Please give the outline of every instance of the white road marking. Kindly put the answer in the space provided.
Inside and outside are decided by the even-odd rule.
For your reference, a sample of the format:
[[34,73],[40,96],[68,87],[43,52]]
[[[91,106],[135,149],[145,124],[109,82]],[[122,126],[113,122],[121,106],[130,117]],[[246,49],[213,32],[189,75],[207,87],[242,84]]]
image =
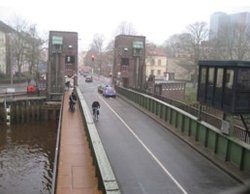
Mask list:
[[116,113],[106,101],[99,96],[98,96],[109,108],[119,119],[126,127],[138,141],[151,156],[163,170],[172,180],[177,186],[184,194],[188,194],[188,193],[181,185],[173,176],[167,169],[160,161],[152,152],[143,142],[135,133],[126,123],[118,114],[119,113]]

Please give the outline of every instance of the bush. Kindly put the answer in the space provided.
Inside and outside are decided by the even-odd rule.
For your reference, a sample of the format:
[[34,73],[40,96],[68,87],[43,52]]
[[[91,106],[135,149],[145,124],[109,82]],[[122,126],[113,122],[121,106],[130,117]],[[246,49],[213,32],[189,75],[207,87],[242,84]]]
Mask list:
[[192,83],[188,83],[186,84],[185,95],[185,103],[189,104],[196,103],[197,101],[197,87],[194,88]]

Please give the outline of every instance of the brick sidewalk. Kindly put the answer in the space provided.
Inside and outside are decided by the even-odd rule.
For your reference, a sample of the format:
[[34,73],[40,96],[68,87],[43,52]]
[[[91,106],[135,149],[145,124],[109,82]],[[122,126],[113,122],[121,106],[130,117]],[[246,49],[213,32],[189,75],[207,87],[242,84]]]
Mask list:
[[95,168],[93,164],[88,143],[86,134],[80,112],[77,103],[75,112],[73,113],[68,110],[68,101],[70,92],[65,92],[64,108],[62,118],[61,141],[60,146],[60,150],[58,172],[57,185],[56,194],[101,194],[101,191],[98,190],[97,179],[95,175]]

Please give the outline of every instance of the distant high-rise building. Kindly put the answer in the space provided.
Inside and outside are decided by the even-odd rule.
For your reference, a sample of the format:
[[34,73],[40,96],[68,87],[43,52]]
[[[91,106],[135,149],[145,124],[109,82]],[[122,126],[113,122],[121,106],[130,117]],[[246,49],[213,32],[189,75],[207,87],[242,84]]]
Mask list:
[[217,12],[213,14],[212,14],[210,18],[210,22],[209,39],[210,40],[217,38],[220,38],[220,36],[223,36],[224,32],[228,31],[228,32],[232,31],[229,29],[232,29],[236,27],[239,28],[240,26],[248,28],[245,30],[249,31],[250,29],[250,12],[244,12],[231,14],[227,14],[222,12]]

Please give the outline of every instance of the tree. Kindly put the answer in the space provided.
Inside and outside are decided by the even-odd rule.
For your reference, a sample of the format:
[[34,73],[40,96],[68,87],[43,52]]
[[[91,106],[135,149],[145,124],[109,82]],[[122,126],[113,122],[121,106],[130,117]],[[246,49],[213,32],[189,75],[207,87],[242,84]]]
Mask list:
[[26,34],[26,40],[27,44],[25,56],[27,61],[29,65],[29,71],[30,73],[34,73],[35,69],[35,66],[38,65],[38,64],[41,59],[41,51],[43,43],[43,41],[39,38],[37,32],[36,27],[34,24],[32,27],[31,25]]
[[104,43],[104,41],[105,39],[103,34],[95,34],[92,42],[90,46],[90,50],[94,51],[98,53],[101,53],[103,49]]
[[116,33],[116,35],[120,34],[127,35],[136,35],[136,31],[132,23],[131,23],[124,21],[122,22],[121,22],[117,28],[115,35]]
[[104,44],[104,36],[101,34],[95,34],[92,42],[90,46],[90,49],[95,58],[93,63],[90,64],[92,64],[94,69],[93,69],[96,73],[101,74],[102,70],[102,64],[103,60],[102,59],[102,55]]
[[[24,32],[25,32],[27,27],[27,23],[25,20],[17,19],[16,20],[14,25],[13,28],[15,31],[14,35],[12,37],[12,43],[11,52],[13,57],[16,62],[17,69],[18,71],[18,75],[22,74],[21,73],[21,70],[24,63],[24,57],[26,42],[25,44]],[[16,64],[11,64],[13,68],[13,66]]]
[[[11,50],[13,58],[15,59],[18,72],[18,75],[20,75],[22,71],[22,69],[26,64],[28,67],[28,71],[32,74],[34,70],[34,66],[38,64],[41,59],[41,57],[43,50],[42,46],[45,42],[39,37],[36,29],[36,25],[30,25],[24,20],[20,18],[17,18],[13,24],[15,31],[14,35],[12,37],[12,43],[13,45]],[[12,64],[13,67],[16,64]]]
[[202,48],[202,42],[206,41],[208,37],[208,32],[207,23],[205,22],[197,22],[188,26],[187,27],[187,32],[189,35],[189,39],[187,43],[187,44],[191,46],[191,56],[193,61],[194,69],[193,84],[194,88],[197,82],[198,74],[198,62],[201,58],[201,55],[200,55]]

